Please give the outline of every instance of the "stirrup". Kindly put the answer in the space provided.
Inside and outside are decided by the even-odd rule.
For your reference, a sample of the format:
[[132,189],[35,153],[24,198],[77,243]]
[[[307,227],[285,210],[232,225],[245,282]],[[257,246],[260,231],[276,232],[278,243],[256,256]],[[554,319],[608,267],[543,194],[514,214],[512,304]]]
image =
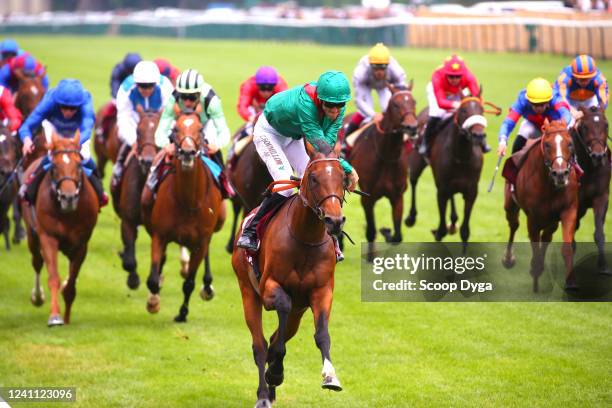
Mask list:
[[239,238],[236,245],[237,247],[256,252],[259,248],[259,241],[256,236],[250,236],[252,234],[243,232]]

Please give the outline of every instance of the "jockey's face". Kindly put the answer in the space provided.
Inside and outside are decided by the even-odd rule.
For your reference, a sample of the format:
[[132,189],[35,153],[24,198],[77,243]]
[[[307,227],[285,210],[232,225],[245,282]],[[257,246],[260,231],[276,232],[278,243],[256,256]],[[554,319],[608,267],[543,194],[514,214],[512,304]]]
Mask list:
[[374,78],[377,80],[384,80],[386,77],[387,64],[372,64],[369,66],[371,66]]
[[326,116],[332,121],[336,120],[339,114],[342,107],[344,107],[345,103],[335,103],[323,102],[322,105],[323,110]]
[[200,95],[199,93],[195,93],[191,94],[180,94],[180,98],[183,102],[185,108],[188,109],[194,110],[196,108]]
[[460,83],[461,79],[461,75],[447,75],[447,79],[450,85],[453,86],[458,86]]
[[62,115],[65,119],[70,119],[75,115],[78,110],[78,107],[62,105],[60,108]]
[[586,88],[591,80],[590,78],[575,78],[576,82],[580,88]]
[[257,86],[260,94],[262,98],[267,99],[272,96],[275,85],[273,84],[262,84]]
[[543,114],[546,110],[548,108],[549,104],[548,102],[543,102],[545,103],[531,103],[533,109],[536,114]]
[[155,89],[155,84],[153,83],[138,83],[137,86],[139,92],[143,98],[147,98],[151,96],[153,93]]

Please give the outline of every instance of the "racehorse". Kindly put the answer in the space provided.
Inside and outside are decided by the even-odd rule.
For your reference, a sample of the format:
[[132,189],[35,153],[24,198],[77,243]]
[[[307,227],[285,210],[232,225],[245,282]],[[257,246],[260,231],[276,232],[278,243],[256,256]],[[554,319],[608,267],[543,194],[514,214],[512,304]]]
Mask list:
[[10,250],[9,234],[10,230],[10,224],[8,216],[8,211],[16,196],[19,182],[17,178],[14,174],[15,167],[17,166],[19,153],[19,147],[17,141],[11,134],[10,130],[5,126],[0,125],[0,233],[4,234],[5,242],[5,249]]
[[108,104],[99,109],[96,115],[94,149],[97,159],[97,168],[100,178],[104,178],[106,163],[110,160],[112,164],[116,162],[117,157],[121,143],[118,137],[118,129],[116,125],[117,119],[116,112],[116,108],[112,108],[113,114],[108,116],[103,115],[109,110]]
[[[241,292],[246,323],[252,335],[254,359],[259,371],[259,382],[256,407],[269,407],[275,399],[276,389],[283,381],[283,361],[286,351],[285,343],[296,334],[303,314],[309,306],[314,316],[316,345],[320,349],[323,362],[323,388],[338,391],[342,389],[330,359],[330,338],[328,330],[333,294],[336,259],[334,244],[330,235],[340,235],[345,219],[342,210],[344,195],[345,176],[339,160],[333,153],[328,157],[320,153],[311,154],[311,159],[300,182],[294,182],[293,186],[299,186],[299,193],[285,201],[267,226],[257,255],[253,260],[258,266],[260,278],[258,283],[248,262],[246,250],[235,247],[232,258],[232,265],[237,277]],[[262,305],[267,310],[276,310],[280,325],[270,339],[269,348],[264,336],[262,322]]]
[[[51,310],[47,325],[54,326],[70,323],[72,304],[76,296],[76,279],[87,252],[87,245],[97,221],[99,206],[96,194],[88,179],[82,172],[79,136],[78,130],[72,138],[63,138],[54,133],[50,145],[52,165],[40,185],[36,201],[33,207],[23,202],[22,209],[27,227],[28,244],[32,257],[32,265],[35,271],[35,285],[30,299],[34,305],[39,306],[44,302],[44,296],[40,281],[40,272],[44,261],[49,275],[48,284],[51,294]],[[64,319],[62,319],[58,302],[58,293],[60,289],[60,279],[57,260],[58,250],[69,258],[69,277],[61,286],[61,290],[65,303]],[[38,164],[41,158],[28,168],[25,174],[26,180]]]
[[403,207],[403,195],[407,187],[408,155],[407,151],[404,147],[405,141],[403,136],[415,137],[417,129],[416,103],[411,92],[412,86],[412,81],[407,89],[393,93],[381,122],[364,129],[357,139],[351,151],[348,159],[360,176],[359,183],[361,189],[369,194],[361,196],[361,201],[366,217],[366,236],[369,245],[368,260],[372,259],[374,255],[373,247],[376,234],[376,229],[374,215],[374,207],[379,198],[386,197],[391,203],[394,232],[392,236],[389,229],[380,229],[387,242],[402,242],[401,226]]
[[121,236],[124,248],[120,254],[123,269],[128,273],[127,284],[130,289],[137,289],[140,283],[140,279],[137,273],[137,262],[135,256],[135,242],[137,238],[137,228],[141,223],[141,207],[140,203],[142,191],[150,168],[157,151],[155,140],[155,133],[161,114],[156,112],[145,112],[140,104],[136,108],[140,118],[137,129],[137,138],[132,151],[126,160],[125,170],[118,188],[112,191],[114,209],[121,220]]
[[173,170],[161,181],[154,204],[151,208],[143,207],[143,222],[152,239],[151,248],[151,268],[147,283],[150,293],[147,303],[147,310],[151,313],[157,313],[160,307],[159,284],[165,257],[167,243],[175,242],[188,248],[191,253],[186,277],[183,285],[184,301],[174,321],[185,322],[188,314],[188,302],[193,289],[198,266],[205,259],[205,268],[204,285],[200,293],[205,300],[209,300],[213,297],[212,280],[208,255],[210,241],[213,233],[220,230],[225,218],[220,190],[215,186],[213,176],[201,161],[201,151],[202,143],[200,137],[202,126],[199,116],[201,105],[193,112],[181,112],[180,107],[175,104],[176,127],[174,137],[176,153],[172,160]]
[[580,180],[578,213],[577,214],[576,231],[579,227],[581,219],[589,208],[593,208],[595,223],[594,239],[598,247],[599,254],[598,259],[598,266],[601,273],[610,274],[604,253],[605,240],[604,227],[608,204],[611,173],[611,155],[607,145],[609,126],[603,109],[599,107],[581,108],[583,115],[578,121],[572,134],[575,147],[577,160],[584,173]]
[[[487,113],[498,114],[502,111],[495,107],[490,111],[485,111],[483,104],[493,105],[482,100],[482,87],[478,95],[461,98],[459,107],[451,118],[442,123],[433,141],[429,160],[437,189],[437,201],[439,213],[439,227],[432,232],[436,241],[441,241],[449,232],[454,233],[456,222],[458,218],[455,209],[454,194],[461,193],[464,200],[464,214],[460,232],[465,252],[470,233],[469,223],[473,206],[478,193],[478,184],[483,164],[483,155],[481,145],[485,136],[486,120],[482,114]],[[409,161],[410,179],[412,190],[411,210],[406,220],[406,226],[413,226],[416,220],[416,186],[419,178],[427,163],[415,149],[410,154]],[[446,207],[449,200],[451,204],[451,224],[449,228],[446,223]],[[419,115],[423,121],[424,112]]]
[[[267,186],[273,181],[265,165],[256,150],[254,143],[250,140],[236,158],[227,161],[229,164],[227,169],[228,177],[237,194],[231,199],[232,203],[234,216],[229,240],[226,246],[226,250],[232,254],[234,243],[234,239],[240,213],[247,214],[253,209],[260,204],[263,198],[263,194]],[[243,131],[244,125],[234,134],[233,141]],[[247,137],[252,140],[252,135]]]
[[[25,73],[21,69],[17,69],[14,74],[18,81],[18,89],[15,95],[15,106],[22,114],[22,118],[26,119],[38,104],[43,97],[45,92],[42,82],[45,73],[37,75],[29,75]],[[34,151],[25,158],[22,164],[22,169],[27,169],[32,162],[38,158],[46,155],[46,142],[43,136],[43,132],[40,130],[33,135]],[[13,238],[13,243],[18,244],[25,236],[25,231],[21,224],[21,216],[19,204],[15,199],[13,206],[13,216],[15,228]]]
[[[578,178],[573,164],[574,148],[566,123],[562,120],[549,122],[546,120],[542,128],[542,135],[539,140],[529,145],[516,155],[523,154],[524,164],[519,164],[513,194],[511,182],[505,184],[505,199],[504,206],[510,231],[508,243],[502,262],[507,269],[514,265],[515,259],[512,249],[515,233],[519,225],[519,212],[521,208],[527,214],[527,226],[532,248],[532,256],[530,273],[533,278],[533,291],[538,292],[538,279],[544,268],[545,253],[560,220],[562,225],[563,239],[562,253],[566,268],[566,289],[576,289],[576,284],[572,274],[573,262],[572,244],[574,237],[578,205]],[[504,175],[510,163],[514,156],[505,163]]]

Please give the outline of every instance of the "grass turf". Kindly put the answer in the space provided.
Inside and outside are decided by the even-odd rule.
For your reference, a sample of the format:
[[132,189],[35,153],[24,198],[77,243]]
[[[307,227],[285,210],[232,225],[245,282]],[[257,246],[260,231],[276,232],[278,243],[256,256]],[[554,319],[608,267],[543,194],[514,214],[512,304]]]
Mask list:
[[[285,364],[285,382],[278,390],[277,406],[606,406],[611,404],[612,353],[608,344],[612,331],[611,304],[575,303],[361,303],[358,246],[346,249],[347,260],[337,267],[334,305],[330,326],[333,361],[345,391],[336,394],[320,390],[321,357],[314,343],[312,318],[307,313],[297,336],[288,343]],[[175,324],[172,320],[182,301],[177,246],[170,246],[160,314],[150,316],[145,309],[147,290],[144,284],[136,291],[128,291],[117,253],[120,248],[119,221],[109,206],[101,214],[77,285],[78,295],[73,308],[72,325],[50,330],[46,326],[48,302],[39,310],[28,304],[33,275],[25,243],[0,254],[0,386],[76,386],[77,402],[66,406],[246,406],[256,402],[257,372],[251,353],[251,339],[243,318],[239,290],[224,246],[229,235],[230,222],[214,237],[211,252],[216,298],[207,304],[193,294],[188,324]],[[231,130],[242,124],[235,111],[239,83],[263,64],[273,64],[292,86],[316,79],[323,70],[340,69],[349,76],[359,57],[368,50],[358,47],[336,47],[307,44],[98,37],[52,37],[18,36],[17,41],[46,65],[53,85],[63,77],[78,77],[93,95],[97,108],[108,100],[110,68],[129,51],[139,51],[145,58],[166,57],[180,68],[197,67],[222,98]],[[547,55],[479,54],[464,53],[467,63],[483,84],[486,97],[506,110],[531,77],[543,76],[551,80],[570,59]],[[502,206],[502,182],[499,177],[494,192],[485,193],[495,162],[492,153],[486,159],[471,225],[471,241],[504,242],[508,233]],[[445,50],[392,49],[394,55],[415,81],[414,92],[419,108],[425,106],[425,86],[432,71],[449,52]],[[406,241],[430,241],[437,219],[433,181],[428,169],[419,184],[419,217],[415,227],[403,230]],[[358,199],[353,196],[346,207],[346,230],[359,241],[364,241],[365,220]],[[139,272],[144,283],[149,270],[149,238],[142,228],[137,246]],[[589,211],[577,236],[578,241],[591,241],[594,222]],[[378,226],[390,225],[389,205],[385,201],[377,206]],[[489,118],[489,142],[496,147],[496,133],[502,118]],[[265,313],[266,334],[270,336],[277,322],[275,313]],[[526,240],[525,219],[522,215],[517,240]],[[605,74],[612,75],[611,62],[598,62]],[[61,258],[60,273],[65,278],[68,264]],[[523,274],[528,281],[528,271],[515,269],[508,273]],[[608,237],[612,236],[610,222],[605,226]]]

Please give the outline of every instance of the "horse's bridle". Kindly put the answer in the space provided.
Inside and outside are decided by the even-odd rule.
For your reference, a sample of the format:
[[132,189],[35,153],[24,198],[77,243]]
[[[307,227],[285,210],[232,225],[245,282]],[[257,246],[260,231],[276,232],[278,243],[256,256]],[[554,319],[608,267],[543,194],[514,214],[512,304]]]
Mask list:
[[587,152],[592,159],[594,159],[593,154],[593,150],[592,148],[593,144],[598,144],[602,146],[604,150],[603,151],[604,156],[608,151],[608,146],[606,140],[602,141],[596,138],[591,141],[589,145],[587,145],[583,138],[581,130],[581,126],[584,119],[580,119],[574,128],[577,136],[577,138],[580,143]]
[[[383,134],[385,133],[396,134],[403,134],[407,132],[408,128],[402,125],[405,117],[411,114],[416,117],[416,110],[411,109],[403,115],[402,115],[399,128],[393,128],[389,130],[385,130],[380,123],[376,122],[376,127],[379,132]],[[389,105],[393,105],[396,109],[400,110],[398,104],[393,101],[393,97],[400,94],[408,94],[412,99],[412,94],[409,90],[404,90],[393,94],[389,102]],[[389,107],[387,107],[388,112]]]
[[568,164],[564,170],[569,171],[573,163],[574,159],[573,148],[570,148],[570,158],[568,159],[562,156],[556,156],[551,160],[547,159],[544,155],[544,140],[545,136],[554,133],[559,133],[558,130],[542,132],[542,135],[540,139],[540,149],[544,157],[544,164],[550,174],[554,173],[552,167],[553,162],[560,159]]
[[[321,208],[321,206],[327,199],[332,198],[337,198],[339,201],[342,208],[345,198],[345,189],[343,189],[343,196],[341,197],[336,194],[330,194],[326,196],[319,200],[317,198],[313,191],[310,188],[310,178],[306,182],[306,189],[309,193],[313,199],[315,204],[311,205],[307,197],[305,197],[303,185],[305,178],[302,178],[300,182],[299,195],[302,200],[303,204],[311,209],[320,220],[323,220],[325,216],[324,212]],[[308,169],[312,164],[327,161],[340,162],[340,160],[336,158],[325,158],[321,159],[317,159],[310,162],[305,169],[304,174],[306,174]]]
[[[82,185],[82,177],[83,171],[80,165],[78,167],[78,174],[77,178],[66,176],[62,177],[58,179],[55,179],[53,169],[56,167],[53,165],[51,169],[51,178],[52,188],[55,192],[59,200],[61,194],[60,190],[61,184],[65,181],[72,181],[76,186],[76,195],[80,194],[80,190]],[[51,152],[51,156],[55,156],[59,154],[68,154],[75,153],[80,155],[80,151],[76,149],[64,149],[62,150],[55,150]]]

